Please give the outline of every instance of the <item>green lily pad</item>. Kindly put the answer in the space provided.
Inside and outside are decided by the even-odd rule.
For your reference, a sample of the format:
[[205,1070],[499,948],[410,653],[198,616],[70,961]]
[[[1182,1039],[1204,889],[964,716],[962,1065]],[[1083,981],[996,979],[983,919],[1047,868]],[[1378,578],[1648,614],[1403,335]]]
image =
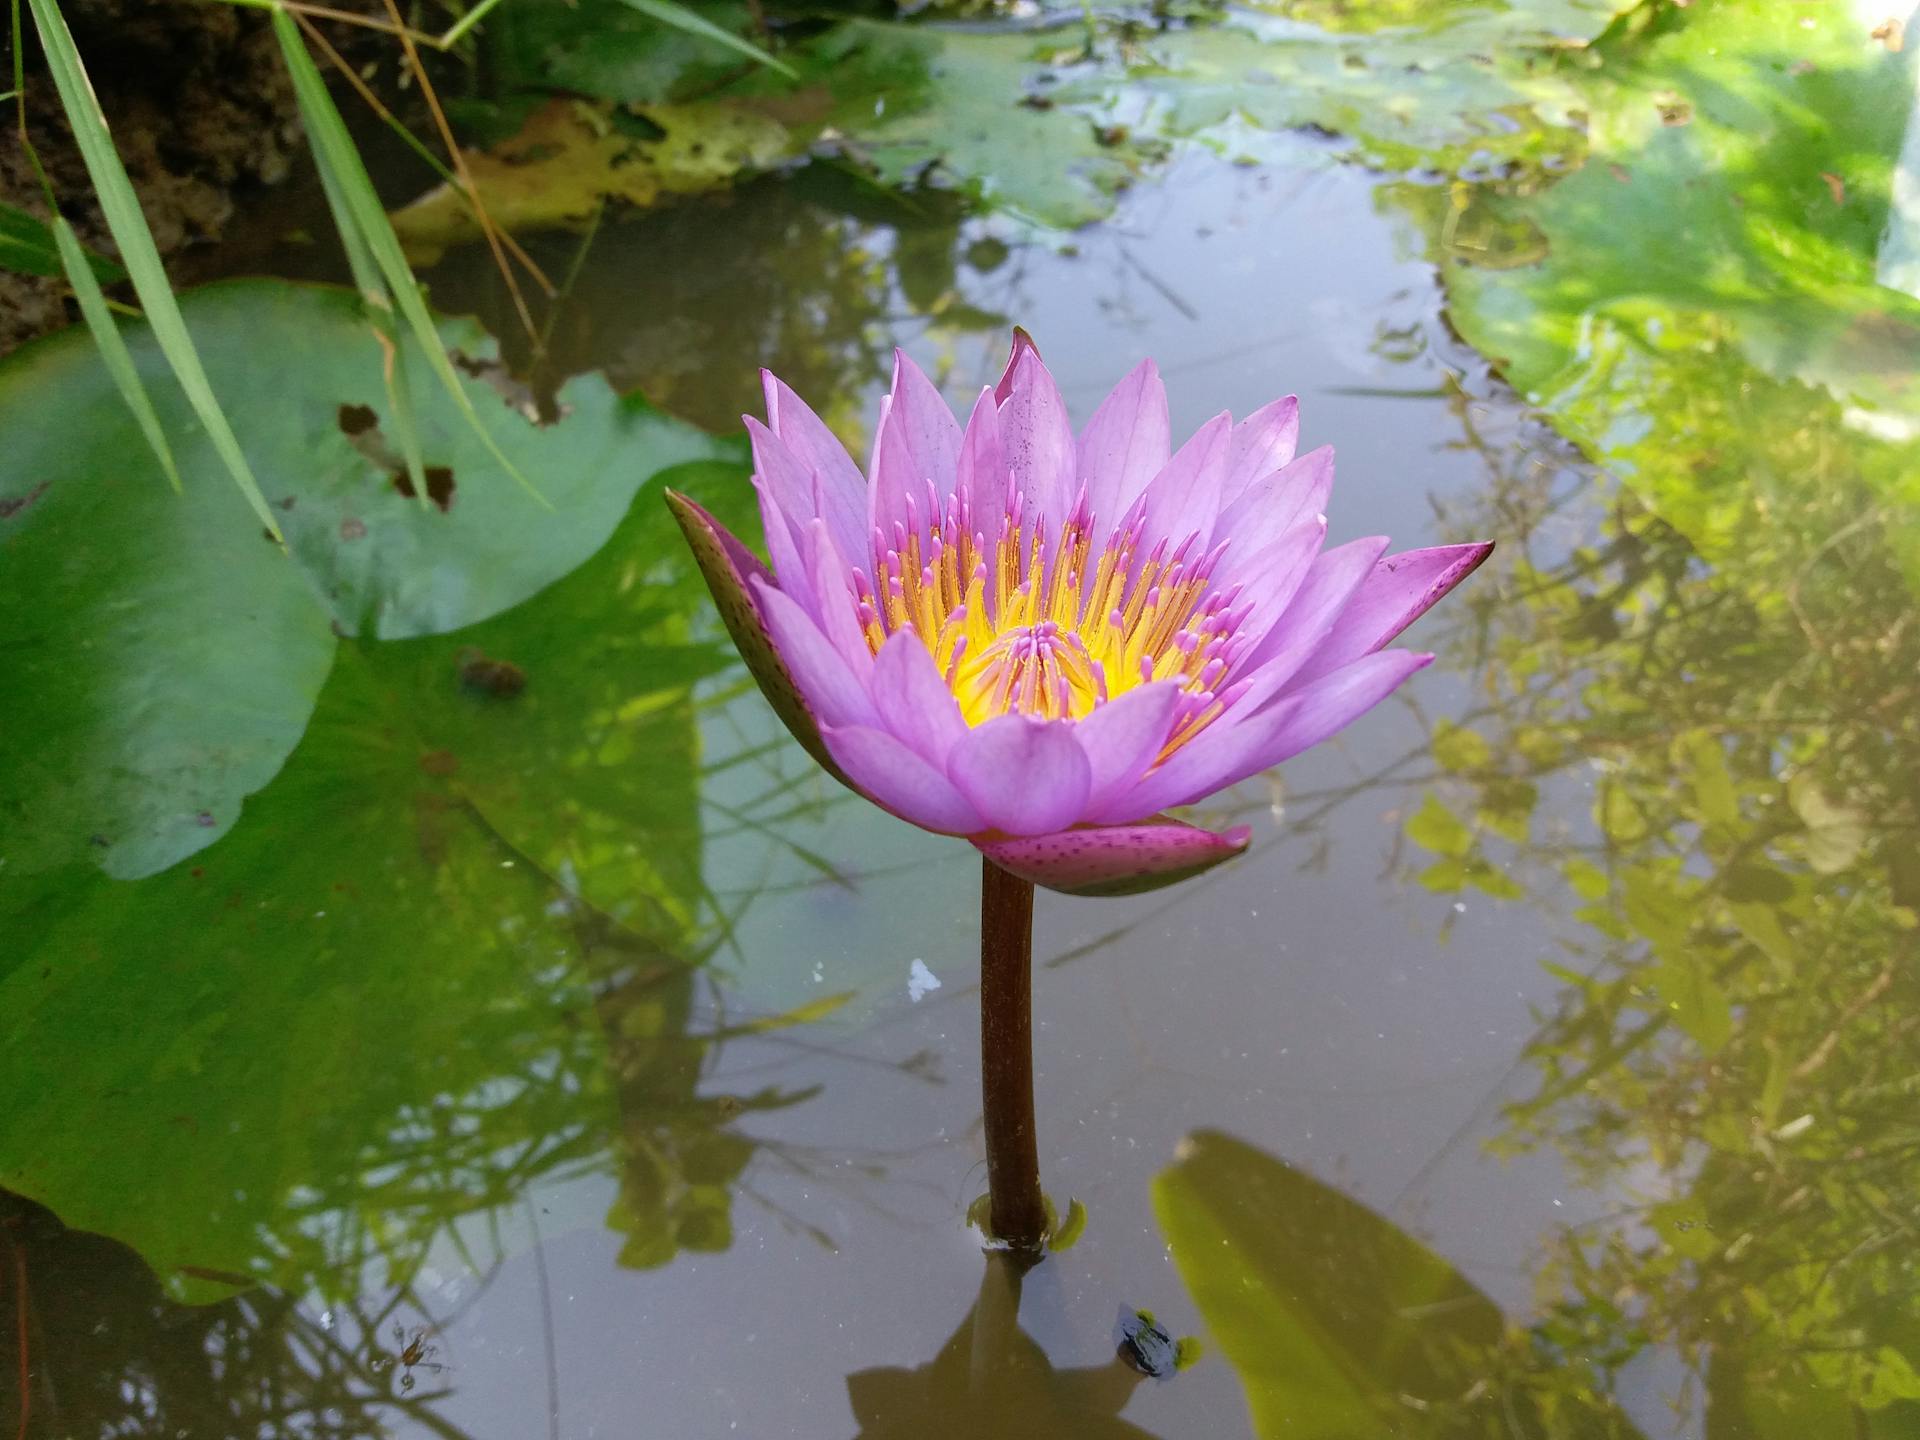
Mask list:
[[[1176,1265],[1221,1351],[1242,1377],[1257,1436],[1297,1440],[1347,1440],[1359,1436],[1560,1440],[1627,1440],[1640,1434],[1602,1398],[1585,1392],[1577,1370],[1555,1377],[1512,1342],[1500,1309],[1446,1261],[1374,1212],[1266,1154],[1219,1132],[1199,1132],[1184,1140],[1178,1159],[1153,1182],[1154,1208]],[[1557,1380],[1553,1406],[1543,1408],[1537,1396],[1542,1378]]]
[[[1151,102],[1146,123],[1169,135],[1203,137],[1237,117],[1267,129],[1312,128],[1350,141],[1353,157],[1385,169],[1493,173],[1512,166],[1538,167],[1577,156],[1583,140],[1573,109],[1576,95],[1556,58],[1599,36],[1626,4],[1616,0],[1489,7],[1477,4],[1356,6],[1305,0],[1232,13],[1225,21],[1151,37],[1126,48],[1128,84],[1114,97],[1130,105],[1143,95]],[[1087,94],[1111,87],[1102,79],[1074,84],[1071,94]]]
[[[188,293],[182,304],[212,381],[289,540],[291,562],[241,507],[144,326],[126,326],[129,347],[172,441],[187,493],[174,495],[84,331],[63,332],[0,361],[0,429],[9,439],[0,467],[0,599],[12,630],[0,654],[0,690],[11,696],[18,743],[0,761],[0,813],[7,827],[4,876],[90,859],[122,879],[162,870],[221,836],[298,741],[340,634],[389,638],[443,632],[505,610],[581,564],[615,528],[641,482],[663,467],[727,451],[718,443],[587,376],[560,391],[561,421],[538,427],[476,379],[462,382],[504,452],[542,487],[549,509],[511,482],[415,353],[413,403],[433,498],[408,497],[383,376],[383,352],[352,294],[274,282],[232,282]],[[471,321],[444,322],[447,345],[479,366],[492,348]]]
[[[714,1033],[691,1033],[696,958],[705,949],[695,681],[732,660],[723,640],[689,638],[706,600],[663,505],[642,503],[588,566],[511,614],[460,635],[393,643],[347,640],[296,753],[231,832],[188,865],[126,883],[78,865],[39,876],[11,908],[0,990],[0,1086],[35,1103],[0,1107],[0,1185],[51,1207],[66,1223],[131,1243],[179,1296],[211,1299],[248,1280],[348,1294],[365,1280],[401,1282],[436,1237],[464,1216],[514,1203],[529,1180],[594,1164],[617,1170],[621,1200],[611,1218],[636,1265],[726,1243],[730,1181],[754,1150],[732,1118],[795,1097],[696,1095]],[[539,654],[518,691],[478,682],[470,649],[497,665]],[[714,490],[748,493],[732,467]]]
[[[1797,485],[1824,462],[1806,436],[1833,433],[1855,456],[1870,484],[1903,508],[1920,499],[1920,400],[1910,369],[1920,346],[1920,301],[1876,282],[1901,140],[1914,95],[1908,67],[1867,38],[1867,27],[1844,9],[1801,10],[1749,0],[1663,12],[1647,27],[1602,48],[1602,63],[1577,77],[1590,129],[1590,157],[1580,171],[1535,192],[1489,197],[1487,208],[1543,237],[1535,264],[1495,270],[1456,261],[1446,272],[1455,323],[1562,432],[1604,459],[1710,557],[1742,544],[1750,489]],[[1920,527],[1909,527],[1908,566],[1920,579]]]
[[871,165],[885,184],[909,183],[936,168],[985,203],[1048,225],[1071,227],[1097,220],[1112,211],[1115,193],[1137,174],[1143,153],[1137,141],[1101,129],[1095,117],[1053,99],[1042,82],[1054,57],[1070,58],[1083,35],[1077,30],[993,33],[860,22],[847,24],[823,39],[809,58],[830,76],[835,105],[828,122],[847,137],[848,150]]

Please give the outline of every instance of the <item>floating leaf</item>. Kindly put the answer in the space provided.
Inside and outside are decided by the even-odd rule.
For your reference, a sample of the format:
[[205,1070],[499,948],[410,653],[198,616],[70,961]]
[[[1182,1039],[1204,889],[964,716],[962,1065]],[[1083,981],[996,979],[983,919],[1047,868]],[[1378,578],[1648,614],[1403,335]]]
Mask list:
[[[110,880],[82,866],[47,873],[9,892],[8,949],[0,959],[0,1085],[36,1103],[0,1107],[0,1185],[44,1201],[73,1224],[132,1243],[180,1295],[208,1297],[211,1272],[356,1294],[370,1262],[399,1284],[443,1228],[468,1213],[517,1204],[530,1178],[590,1162],[620,1169],[622,1202],[612,1218],[635,1263],[721,1242],[729,1182],[753,1147],[727,1127],[745,1106],[776,1103],[772,1093],[737,1102],[694,1093],[713,1034],[689,1034],[694,960],[705,942],[695,682],[732,661],[724,645],[690,637],[704,598],[660,505],[638,505],[594,560],[530,602],[460,635],[393,643],[346,641],[298,751],[230,833],[187,865],[134,883]],[[469,646],[530,661],[534,682],[513,700],[480,694],[460,682],[460,656]],[[250,540],[287,575],[294,569],[253,531]]]
[[[62,332],[0,361],[0,425],[9,441],[0,465],[0,532],[7,546],[0,600],[13,625],[12,643],[0,649],[0,680],[20,733],[37,737],[0,757],[0,808],[7,834],[6,877],[86,858],[122,878],[149,874],[213,842],[233,824],[243,798],[268,781],[300,735],[340,632],[399,637],[462,627],[511,606],[580,564],[619,523],[640,483],[661,467],[730,450],[587,377],[566,386],[567,419],[543,429],[508,409],[481,382],[462,376],[468,402],[498,438],[483,446],[460,411],[432,390],[417,405],[429,466],[446,477],[448,507],[423,509],[395,488],[403,464],[381,446],[382,354],[357,299],[345,292],[271,282],[233,282],[188,293],[180,303],[199,336],[210,379],[235,402],[240,432],[289,538],[294,564],[231,501],[228,487],[192,483],[220,464],[169,376],[168,359],[144,325],[125,327],[129,350],[188,483],[176,497],[85,330]],[[511,450],[563,505],[543,512],[489,471],[494,445]],[[477,325],[448,321],[444,340],[478,359],[488,354]],[[261,353],[299,354],[299,367],[262,366]],[[60,418],[75,412],[91,417],[83,428]]]
[[[468,171],[490,218],[500,227],[514,233],[587,224],[608,200],[646,207],[670,196],[696,194],[724,187],[742,175],[765,169],[792,151],[787,127],[761,112],[724,101],[642,107],[631,114],[557,98],[533,113],[516,135],[490,149],[467,156]],[[431,265],[448,247],[481,238],[472,206],[457,192],[444,184],[392,214],[392,224],[414,264]]]
[[1524,1382],[1527,1360],[1505,1348],[1505,1323],[1498,1308],[1445,1260],[1375,1213],[1284,1163],[1224,1134],[1200,1131],[1182,1142],[1176,1163],[1155,1178],[1152,1202],[1170,1253],[1220,1351],[1236,1369],[1246,1391],[1254,1433],[1266,1440],[1346,1440],[1375,1435],[1424,1440],[1461,1436],[1520,1437],[1524,1440],[1624,1440],[1638,1433],[1602,1398],[1585,1393],[1571,1374],[1553,1411],[1536,1410],[1537,1388]]

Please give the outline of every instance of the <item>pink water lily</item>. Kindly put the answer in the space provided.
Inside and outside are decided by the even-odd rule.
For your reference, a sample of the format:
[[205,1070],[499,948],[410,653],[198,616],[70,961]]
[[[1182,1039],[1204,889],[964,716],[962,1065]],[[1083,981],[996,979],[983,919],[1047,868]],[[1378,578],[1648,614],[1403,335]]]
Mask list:
[[1165,816],[1323,741],[1380,701],[1432,656],[1383,647],[1482,562],[1492,546],[1481,542],[1387,554],[1384,537],[1323,549],[1334,461],[1329,447],[1296,457],[1298,405],[1288,396],[1237,422],[1222,412],[1171,454],[1166,393],[1150,360],[1117,384],[1076,438],[1055,381],[1022,331],[1003,377],[979,396],[964,427],[916,365],[898,355],[866,477],[817,415],[774,375],[764,375],[768,422],[747,418],[770,570],[690,499],[669,495],[733,637],[775,710],[804,746],[846,784],[904,821],[966,839],[1009,873],[1070,894],[1128,893],[1185,878],[1246,848],[1245,826],[1215,834]]

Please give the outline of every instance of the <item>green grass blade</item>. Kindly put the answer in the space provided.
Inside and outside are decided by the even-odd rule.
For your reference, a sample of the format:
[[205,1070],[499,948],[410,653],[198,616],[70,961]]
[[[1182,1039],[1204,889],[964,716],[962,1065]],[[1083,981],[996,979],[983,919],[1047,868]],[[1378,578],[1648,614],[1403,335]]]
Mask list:
[[[0,203],[0,267],[20,273],[51,277],[67,273],[60,247],[56,245],[52,229],[37,217],[11,205]],[[113,260],[82,247],[90,272],[101,284],[114,283],[125,278],[125,273]]]
[[373,311],[375,324],[385,330],[390,323],[393,307],[387,287],[346,204],[340,185],[323,156],[315,149],[316,166],[336,229],[341,239],[352,276],[365,304]]
[[449,49],[462,38],[492,10],[499,4],[502,0],[480,0],[480,2],[459,19],[436,42],[440,49]]
[[419,505],[426,509],[431,503],[426,486],[424,457],[414,413],[404,354],[396,341],[391,294],[348,207],[339,178],[334,175],[327,158],[316,149],[316,165],[336,228],[340,234],[354,279],[384,355],[384,376],[390,404],[390,416]]
[[418,504],[423,510],[432,505],[426,478],[423,449],[414,410],[405,352],[395,343],[389,350],[386,383],[395,433],[401,449],[406,470]]
[[330,94],[289,13],[276,8],[272,19],[291,77],[308,138],[322,166],[331,171],[343,208],[437,377],[496,462],[542,505],[550,503],[508,458],[474,408],[450,360],[394,232]]
[[173,295],[153,239],[65,21],[54,0],[29,0],[53,80],[106,220],[156,340],[215,449],[268,532],[283,544],[283,537],[222,408],[213,393]]
[[182,482],[157,415],[110,312],[86,252],[65,218],[56,217],[51,231],[68,280],[109,373],[150,444],[176,494],[183,492]]
[[729,31],[714,24],[675,0],[622,0],[630,7],[662,23],[692,35],[726,46],[792,79],[799,79],[797,72],[764,50]]

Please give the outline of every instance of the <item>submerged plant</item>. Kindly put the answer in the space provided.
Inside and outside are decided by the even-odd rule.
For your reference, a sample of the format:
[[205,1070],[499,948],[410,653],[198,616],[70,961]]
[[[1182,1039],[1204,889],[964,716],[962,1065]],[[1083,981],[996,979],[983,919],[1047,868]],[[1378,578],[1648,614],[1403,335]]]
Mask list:
[[1215,834],[1164,815],[1278,763],[1335,734],[1433,657],[1384,646],[1485,559],[1490,543],[1445,546],[1386,556],[1384,536],[1322,550],[1333,467],[1330,447],[1295,458],[1299,407],[1289,396],[1239,422],[1222,412],[1171,455],[1166,394],[1152,361],[1141,362],[1102,403],[1076,440],[1058,389],[1028,337],[1017,330],[1008,369],[961,426],[927,377],[900,355],[866,478],[823,422],[777,377],[765,376],[768,424],[747,419],[771,572],[693,501],[668,495],[748,668],[792,734],[835,776],[891,813],[928,830],[965,837],[984,855],[982,921],[983,1054],[992,1230],[1015,1245],[1037,1245],[1044,1224],[1034,1147],[1028,1006],[1032,885],[1083,896],[1133,893],[1193,876],[1246,848],[1246,827]]

